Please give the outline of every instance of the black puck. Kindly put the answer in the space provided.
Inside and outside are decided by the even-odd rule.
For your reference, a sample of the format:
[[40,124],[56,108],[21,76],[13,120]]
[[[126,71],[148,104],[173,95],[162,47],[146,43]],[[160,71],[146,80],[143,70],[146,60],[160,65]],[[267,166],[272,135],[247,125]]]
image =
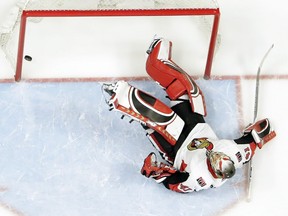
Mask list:
[[28,55],[26,55],[25,54],[24,59],[28,61],[32,61],[32,57]]

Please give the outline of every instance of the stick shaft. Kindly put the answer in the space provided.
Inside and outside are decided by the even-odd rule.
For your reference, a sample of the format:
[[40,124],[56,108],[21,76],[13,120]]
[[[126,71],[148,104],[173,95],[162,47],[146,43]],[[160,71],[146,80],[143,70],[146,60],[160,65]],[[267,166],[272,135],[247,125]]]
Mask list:
[[[256,79],[255,94],[254,111],[253,123],[255,123],[257,118],[258,112],[259,91],[260,81],[260,75],[262,66],[265,60],[270,52],[274,46],[274,44],[272,44],[272,45],[265,54],[258,68],[257,73]],[[251,185],[252,177],[252,168],[253,170],[252,161],[252,157],[248,163],[249,168],[248,173],[248,191],[247,200],[250,201],[251,201],[251,193],[252,183]]]
[[255,122],[257,118],[258,112],[258,101],[259,95],[260,75],[262,67],[263,64],[268,55],[274,46],[274,44],[272,44],[272,45],[265,54],[258,68],[257,72],[256,81],[255,96],[254,111],[254,115],[253,122]]

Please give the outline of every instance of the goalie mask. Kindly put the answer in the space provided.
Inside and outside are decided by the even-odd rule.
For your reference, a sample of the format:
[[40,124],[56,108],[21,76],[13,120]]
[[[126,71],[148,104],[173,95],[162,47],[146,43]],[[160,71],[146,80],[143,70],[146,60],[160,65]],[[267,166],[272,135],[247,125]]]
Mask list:
[[233,177],[235,173],[235,168],[234,163],[229,156],[221,152],[207,151],[207,156],[213,170],[218,178],[226,179],[229,178]]

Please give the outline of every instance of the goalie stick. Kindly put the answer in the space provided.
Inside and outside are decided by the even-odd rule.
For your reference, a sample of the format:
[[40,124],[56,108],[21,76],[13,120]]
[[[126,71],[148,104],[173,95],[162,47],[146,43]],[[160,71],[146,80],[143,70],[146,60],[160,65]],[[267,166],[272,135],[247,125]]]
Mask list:
[[[254,111],[253,123],[255,123],[257,118],[258,112],[258,103],[259,93],[260,77],[261,69],[264,62],[270,52],[274,46],[274,44],[272,44],[272,45],[265,54],[261,61],[257,71],[256,79],[255,94]],[[253,170],[252,163],[252,158],[248,163],[249,168],[248,173],[248,191],[247,200],[248,202],[251,201],[251,193],[252,183],[251,185],[252,177],[252,168]]]

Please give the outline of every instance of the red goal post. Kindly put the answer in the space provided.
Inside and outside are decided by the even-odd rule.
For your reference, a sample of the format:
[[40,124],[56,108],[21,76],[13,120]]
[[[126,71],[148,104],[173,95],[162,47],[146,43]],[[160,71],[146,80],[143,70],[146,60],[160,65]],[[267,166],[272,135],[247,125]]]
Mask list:
[[213,16],[213,22],[211,28],[211,33],[204,74],[204,78],[209,79],[211,74],[213,58],[217,41],[218,27],[219,26],[220,12],[219,8],[215,1],[211,0],[97,0],[88,0],[89,5],[85,6],[82,5],[87,1],[71,0],[26,0],[23,10],[20,10],[21,14],[18,19],[20,25],[18,47],[16,58],[15,81],[20,81],[22,76],[22,67],[24,56],[25,37],[27,21],[28,18],[59,17],[96,17],[139,16],[202,16],[206,15]]

